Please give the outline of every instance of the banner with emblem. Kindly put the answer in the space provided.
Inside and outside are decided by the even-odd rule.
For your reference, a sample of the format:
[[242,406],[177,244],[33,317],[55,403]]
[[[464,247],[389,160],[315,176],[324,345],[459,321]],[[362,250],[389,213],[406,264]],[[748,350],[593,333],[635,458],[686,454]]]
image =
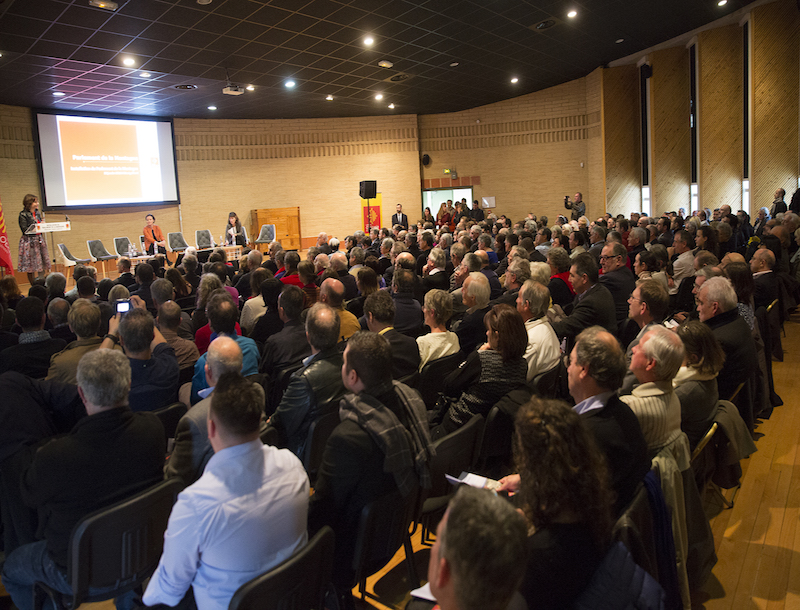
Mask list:
[[13,274],[13,266],[9,242],[3,213],[2,202],[0,202],[0,267],[5,268],[8,273]]
[[370,228],[379,228],[382,226],[381,221],[381,212],[382,194],[377,192],[375,199],[361,199],[362,209],[363,229],[365,233],[369,232]]

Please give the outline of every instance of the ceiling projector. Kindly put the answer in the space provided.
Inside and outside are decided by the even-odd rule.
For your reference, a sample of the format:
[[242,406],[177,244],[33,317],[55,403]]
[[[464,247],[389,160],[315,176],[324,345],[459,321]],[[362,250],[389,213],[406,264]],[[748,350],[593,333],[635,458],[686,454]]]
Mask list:
[[243,94],[246,90],[244,88],[238,85],[233,84],[229,84],[229,85],[223,88],[222,93],[228,95],[233,95],[235,96]]

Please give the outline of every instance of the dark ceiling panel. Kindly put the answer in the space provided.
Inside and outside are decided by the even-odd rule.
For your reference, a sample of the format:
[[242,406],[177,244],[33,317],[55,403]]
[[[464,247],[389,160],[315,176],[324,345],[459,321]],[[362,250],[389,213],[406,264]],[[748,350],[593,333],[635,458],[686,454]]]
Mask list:
[[[566,18],[563,0],[220,0],[199,6],[195,0],[120,0],[116,14],[87,6],[87,0],[15,0],[0,19],[0,103],[193,117],[248,118],[321,117],[453,112],[507,99],[586,75],[599,65],[636,52],[696,28],[748,4],[750,0],[730,0],[723,9],[714,0],[671,0],[665,3],[640,0],[580,0],[575,4],[581,15],[575,22]],[[233,83],[255,85],[256,90],[237,97],[222,94],[227,68]],[[559,20],[558,26],[540,34],[528,27],[549,16]],[[403,71],[412,77],[396,84],[384,79]],[[197,91],[178,91],[173,85],[195,83]],[[382,58],[395,63],[390,70],[376,66]],[[294,91],[283,87],[289,77],[298,81]],[[368,34],[375,38],[374,46],[367,48],[363,42]],[[122,66],[125,55],[136,61],[132,68]],[[68,94],[62,98],[52,97],[56,87]],[[213,113],[205,108],[212,103],[220,109]],[[509,82],[511,75],[521,79],[515,86]],[[141,77],[142,70],[151,73],[151,79]],[[325,100],[327,93],[335,96],[333,103]],[[380,90],[384,100],[373,99]]]

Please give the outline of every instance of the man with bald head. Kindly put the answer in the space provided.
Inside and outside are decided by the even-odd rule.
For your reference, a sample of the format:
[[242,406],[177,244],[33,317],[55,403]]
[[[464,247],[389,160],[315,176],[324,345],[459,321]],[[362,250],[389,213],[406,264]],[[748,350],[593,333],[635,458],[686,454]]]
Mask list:
[[774,194],[774,200],[770,207],[770,216],[774,219],[776,214],[780,213],[784,213],[788,210],[787,205],[784,200],[785,194],[785,190],[782,188],[778,188]]
[[779,290],[779,286],[777,277],[773,270],[775,263],[775,256],[773,252],[767,248],[759,248],[754,254],[750,262],[750,268],[753,274],[755,289],[753,297],[754,299],[754,306],[756,309],[761,306],[768,307],[774,300],[778,298]]
[[344,308],[345,292],[345,288],[341,281],[333,278],[328,278],[321,284],[319,301],[330,306],[337,313],[340,322],[339,341],[345,341],[356,332],[361,329],[358,319],[351,313]]
[[[165,477],[179,476],[187,487],[200,478],[208,461],[214,453],[208,438],[207,420],[213,392],[219,379],[224,373],[241,372],[243,355],[239,346],[231,337],[220,336],[211,343],[207,352],[203,370],[209,390],[203,399],[191,408],[179,421],[176,431],[174,448],[165,470]],[[264,403],[263,389],[255,383],[260,391]]]

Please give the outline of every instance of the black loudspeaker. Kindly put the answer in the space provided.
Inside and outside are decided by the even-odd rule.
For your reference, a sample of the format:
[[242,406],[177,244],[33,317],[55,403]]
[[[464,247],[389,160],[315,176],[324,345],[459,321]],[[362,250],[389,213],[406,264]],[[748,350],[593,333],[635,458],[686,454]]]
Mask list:
[[[422,158],[422,162],[423,166],[427,167],[429,166],[431,162],[431,157],[427,154],[423,154]],[[797,1],[800,2],[800,0]]]
[[376,181],[372,180],[365,181],[360,181],[360,197],[363,199],[376,199],[377,190]]

